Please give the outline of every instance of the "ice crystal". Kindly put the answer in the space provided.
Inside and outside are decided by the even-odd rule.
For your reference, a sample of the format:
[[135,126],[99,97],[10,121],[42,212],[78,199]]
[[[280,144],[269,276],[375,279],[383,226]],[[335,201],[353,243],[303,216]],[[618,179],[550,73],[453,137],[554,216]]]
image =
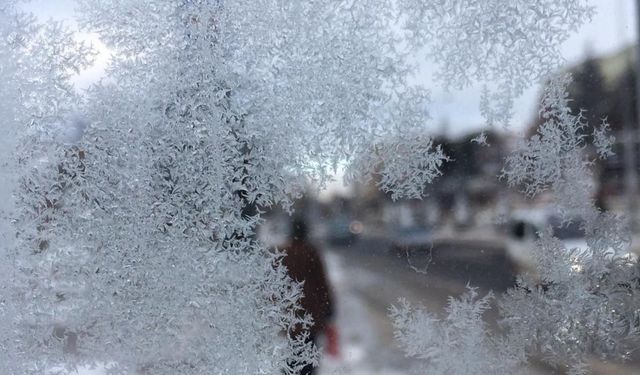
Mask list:
[[610,126],[604,119],[599,127],[594,128],[593,135],[593,142],[599,157],[602,159],[605,159],[614,155],[612,148],[615,142],[615,137],[610,134]]
[[[360,154],[360,159],[350,167],[346,175],[347,179],[361,175],[363,170],[371,172],[365,176],[363,182],[368,183],[377,177],[377,184],[380,189],[391,194],[391,199],[396,200],[402,198],[421,198],[424,194],[424,187],[440,175],[440,168],[447,159],[440,146],[436,146],[430,138],[418,133],[408,132],[380,143],[372,145],[369,149]],[[412,152],[406,152],[409,148]]]
[[[317,351],[303,338],[286,334],[293,326],[313,323],[298,316],[300,288],[287,277],[277,256],[260,247],[253,235],[262,210],[276,204],[290,206],[311,178],[323,184],[329,168],[337,162],[359,164],[367,150],[379,154],[362,165],[361,179],[381,168],[382,186],[393,193],[421,196],[423,185],[435,177],[443,154],[421,130],[424,124],[425,91],[405,84],[412,68],[395,48],[393,2],[373,0],[358,3],[243,1],[228,3],[213,1],[185,1],[81,0],[80,23],[87,31],[96,32],[114,53],[107,77],[86,94],[86,101],[78,110],[88,125],[76,143],[56,145],[36,167],[24,171],[18,192],[21,211],[16,223],[20,235],[14,262],[18,262],[14,303],[26,312],[21,315],[17,350],[25,357],[14,361],[24,374],[65,363],[69,368],[82,364],[110,363],[111,372],[251,374],[295,373],[297,365],[316,362]],[[41,122],[44,131],[71,118],[70,114]],[[32,53],[59,58],[58,54],[45,49]],[[47,92],[35,88],[24,91],[34,96]],[[400,144],[409,141],[412,146],[397,153]],[[49,116],[51,107],[38,112]],[[66,75],[59,82],[69,87]]]
[[[584,132],[586,126],[582,113],[571,113],[567,86],[572,78],[562,74],[551,79],[542,96],[540,115],[544,121],[534,136],[520,142],[514,153],[507,158],[503,175],[510,184],[518,187],[529,197],[550,190],[556,199],[554,206],[566,223],[577,220],[585,235],[585,247],[573,248],[554,237],[550,229],[542,231],[532,255],[536,270],[521,275],[516,286],[499,299],[500,313],[505,335],[487,332],[481,313],[489,308],[486,298],[476,301],[473,293],[451,301],[445,321],[439,321],[430,313],[403,303],[401,307],[392,309],[397,338],[407,354],[426,360],[418,371],[428,371],[439,374],[454,373],[522,373],[529,357],[541,359],[554,366],[567,368],[571,374],[585,374],[589,372],[588,360],[593,356],[616,360],[627,359],[640,336],[638,305],[640,301],[640,271],[636,260],[628,255],[629,236],[621,218],[614,214],[598,210],[593,203],[592,161]],[[594,139],[600,158],[608,154],[611,138],[606,132],[608,125],[603,123]]]
[[[566,206],[579,208],[583,206],[583,200],[591,195],[589,190],[590,183],[589,178],[591,174],[585,150],[586,146],[583,131],[586,126],[585,120],[581,113],[573,114],[568,106],[569,100],[566,88],[571,79],[567,74],[550,81],[542,97],[540,115],[545,122],[531,139],[520,141],[514,153],[507,158],[503,172],[503,176],[511,186],[522,186],[523,192],[530,196],[534,196],[546,190],[550,190],[557,194],[559,199]],[[572,203],[575,197],[579,200]]]
[[484,131],[479,134],[479,135],[470,140],[471,143],[475,143],[481,146],[489,147],[490,146],[488,142],[487,141],[487,136],[485,132]]
[[[605,358],[625,359],[639,334],[637,307],[640,299],[639,286],[640,275],[636,262],[628,256],[629,238],[622,219],[611,213],[601,212],[594,206],[591,165],[584,134],[585,123],[581,113],[572,113],[568,106],[569,100],[566,88],[570,81],[569,76],[558,76],[548,84],[541,102],[541,115],[544,121],[536,135],[522,142],[514,154],[508,157],[504,174],[510,184],[520,186],[525,193],[532,196],[546,190],[552,191],[556,199],[556,208],[566,221],[581,220],[581,226],[585,233],[586,248],[568,248],[548,231],[540,233],[541,237],[533,254],[537,269],[535,275],[524,275],[517,287],[509,291],[500,304],[505,324],[517,337],[530,337],[526,344],[531,355],[538,355],[555,366],[569,366],[571,373],[579,374],[586,373],[589,356],[595,355]],[[594,139],[600,156],[606,156],[611,138],[606,134],[607,124],[603,123]]]
[[586,0],[545,0],[541,1],[521,0],[514,1],[506,0],[442,0],[425,2],[413,0],[402,0],[398,3],[404,12],[403,24],[409,35],[413,46],[427,45],[427,54],[441,66],[437,77],[447,87],[461,89],[476,83],[491,83],[492,89],[483,93],[483,114],[488,123],[506,124],[509,120],[513,98],[517,97],[527,88],[557,69],[563,61],[559,46],[582,24],[589,19],[593,11]]
[[519,363],[518,356],[514,348],[505,341],[495,339],[490,335],[483,318],[483,313],[490,308],[491,293],[479,299],[476,289],[471,288],[459,298],[450,298],[446,310],[446,317],[439,319],[421,307],[415,307],[404,300],[400,300],[400,305],[391,307],[390,316],[394,324],[395,336],[407,355],[421,359],[425,364],[416,369],[416,373],[452,374],[498,374],[513,373],[517,370]]
[[[57,229],[49,220],[49,213],[57,207],[56,195],[61,181],[54,182],[31,172],[39,169],[51,155],[61,150],[53,134],[55,128],[62,126],[79,101],[69,81],[73,73],[89,64],[92,53],[87,46],[76,43],[72,32],[59,23],[38,24],[33,16],[20,11],[14,1],[2,1],[0,5],[0,79],[2,83],[0,90],[0,124],[3,130],[1,175],[2,179],[3,202],[16,192],[15,211],[10,202],[2,205],[0,229],[4,231],[0,247],[3,263],[11,268],[0,271],[0,327],[3,333],[0,339],[0,372],[4,374],[19,374],[44,370],[35,360],[35,352],[49,351],[43,348],[54,338],[50,330],[43,336],[31,335],[33,327],[50,318],[46,303],[39,306],[39,297],[47,294],[47,299],[56,298],[50,292],[54,281],[33,277],[37,270],[47,269],[52,274],[56,269],[52,256],[34,256],[46,248]],[[11,235],[5,231],[8,218],[16,225]],[[20,337],[14,336],[19,331]]]

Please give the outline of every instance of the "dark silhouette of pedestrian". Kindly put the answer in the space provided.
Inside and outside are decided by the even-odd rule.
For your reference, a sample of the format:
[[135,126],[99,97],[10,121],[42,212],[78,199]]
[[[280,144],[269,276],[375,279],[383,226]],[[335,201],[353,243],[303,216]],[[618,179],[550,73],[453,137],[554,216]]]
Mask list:
[[[303,296],[300,301],[302,309],[300,315],[310,314],[314,323],[306,332],[301,327],[297,327],[292,331],[292,335],[308,334],[308,340],[316,345],[318,337],[324,334],[327,335],[328,350],[330,354],[337,354],[337,338],[335,329],[331,323],[334,312],[334,306],[332,293],[330,289],[323,262],[318,250],[308,239],[308,227],[306,222],[302,217],[298,216],[293,219],[292,225],[291,240],[284,250],[283,265],[287,268],[289,276],[295,281],[303,283]],[[308,364],[301,370],[300,375],[311,375],[315,372],[312,365]]]

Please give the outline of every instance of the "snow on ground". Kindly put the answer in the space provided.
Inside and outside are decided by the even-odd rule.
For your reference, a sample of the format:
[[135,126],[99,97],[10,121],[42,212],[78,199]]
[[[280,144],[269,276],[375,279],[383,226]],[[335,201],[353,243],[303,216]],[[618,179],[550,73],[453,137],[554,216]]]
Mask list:
[[[362,257],[356,251],[335,250],[324,252],[324,258],[331,283],[334,290],[336,302],[336,322],[339,336],[340,356],[334,359],[324,354],[317,375],[407,375],[416,361],[405,357],[393,340],[392,327],[387,315],[388,306],[397,301],[397,297],[406,297],[413,302],[420,302],[438,312],[442,308],[448,295],[457,295],[464,291],[466,283],[438,276],[433,273],[428,277],[407,271],[407,265],[400,266],[390,258],[381,257],[374,262],[370,254]],[[638,365],[628,367],[594,361],[592,370],[595,375],[623,375],[640,374]],[[103,369],[82,369],[76,375],[107,375]],[[549,368],[533,366],[530,373],[541,374],[555,373]],[[61,375],[65,372],[51,372],[46,375]]]
[[[333,252],[326,252],[324,257],[328,273],[335,295],[337,311],[336,321],[340,338],[340,358],[332,358],[326,355],[322,358],[320,368],[318,372],[321,375],[378,375],[403,375],[409,372],[404,370],[399,370],[398,361],[406,362],[399,352],[391,352],[387,340],[380,331],[379,317],[368,307],[366,302],[354,289],[354,283],[375,283],[379,278],[362,270],[351,269],[347,272],[341,256]],[[396,364],[392,368],[388,365],[392,363]]]

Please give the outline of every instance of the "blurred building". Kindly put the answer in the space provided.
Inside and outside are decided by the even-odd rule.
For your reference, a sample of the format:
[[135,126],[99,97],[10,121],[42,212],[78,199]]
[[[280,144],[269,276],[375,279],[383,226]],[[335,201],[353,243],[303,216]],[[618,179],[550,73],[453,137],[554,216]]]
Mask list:
[[442,175],[425,187],[425,199],[392,201],[391,195],[380,191],[376,185],[377,181],[373,180],[370,184],[354,186],[354,196],[351,206],[356,216],[365,222],[365,228],[374,228],[378,231],[395,227],[433,227],[450,224],[462,229],[473,226],[479,217],[483,220],[491,220],[486,217],[494,214],[502,199],[508,195],[506,185],[498,178],[506,154],[507,140],[503,134],[493,131],[484,131],[487,145],[472,141],[480,136],[479,132],[456,138],[438,137],[433,142],[440,145],[449,159],[441,169]]
[[[573,112],[577,113],[582,110],[587,123],[584,133],[587,143],[591,144],[591,135],[595,127],[600,125],[605,118],[609,123],[616,140],[613,150],[615,154],[605,160],[598,160],[596,166],[598,186],[598,199],[615,200],[623,195],[625,191],[625,177],[624,142],[629,139],[634,146],[635,165],[637,170],[640,165],[640,156],[638,144],[638,123],[636,103],[635,71],[636,53],[635,46],[631,46],[613,54],[600,57],[590,57],[578,64],[565,69],[573,75],[573,82],[569,89],[569,93],[572,100],[570,104]],[[542,120],[536,117],[528,131],[529,135],[535,133],[541,124]]]

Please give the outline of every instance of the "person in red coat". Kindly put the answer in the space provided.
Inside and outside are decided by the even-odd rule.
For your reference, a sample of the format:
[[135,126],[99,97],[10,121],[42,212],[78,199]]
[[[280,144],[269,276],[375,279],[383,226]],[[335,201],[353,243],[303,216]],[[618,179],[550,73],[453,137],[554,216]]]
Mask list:
[[[295,217],[292,224],[291,242],[283,249],[284,255],[282,263],[287,269],[289,275],[293,280],[303,283],[303,296],[300,301],[302,309],[300,315],[310,314],[314,323],[309,329],[309,340],[315,345],[320,335],[327,335],[328,353],[337,355],[337,341],[336,332],[332,322],[334,311],[333,295],[327,278],[324,265],[318,249],[308,241],[308,226],[302,217]],[[300,375],[311,375],[314,371],[313,366],[308,363],[300,373]],[[294,335],[304,334],[300,327],[292,331]]]

